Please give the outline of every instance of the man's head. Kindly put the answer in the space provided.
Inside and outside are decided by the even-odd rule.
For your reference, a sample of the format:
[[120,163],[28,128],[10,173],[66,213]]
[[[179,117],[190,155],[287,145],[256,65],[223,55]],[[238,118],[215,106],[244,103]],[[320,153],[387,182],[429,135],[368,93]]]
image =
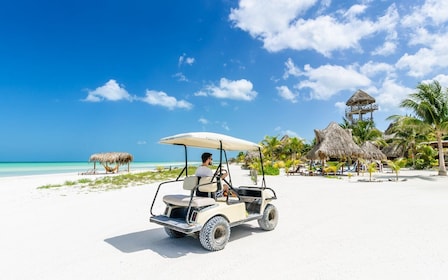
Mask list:
[[210,159],[209,165],[210,164],[211,166],[212,158],[212,154],[207,152],[206,152],[204,153],[203,153],[201,157],[202,159],[202,163],[206,163],[208,159],[209,160]]

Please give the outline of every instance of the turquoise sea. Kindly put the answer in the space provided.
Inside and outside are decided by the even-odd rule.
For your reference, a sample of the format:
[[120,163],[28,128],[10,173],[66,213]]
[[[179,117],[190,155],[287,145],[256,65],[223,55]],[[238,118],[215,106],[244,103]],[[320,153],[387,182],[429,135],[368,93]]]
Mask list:
[[[85,162],[0,162],[0,177],[22,176],[33,175],[55,174],[60,173],[76,173],[85,172],[88,170],[93,169],[93,163]],[[183,167],[185,162],[130,162],[130,170],[140,170],[155,169],[160,166],[167,167]],[[97,163],[96,167],[100,172],[104,171],[103,167]],[[120,166],[120,170],[127,170],[127,165]]]

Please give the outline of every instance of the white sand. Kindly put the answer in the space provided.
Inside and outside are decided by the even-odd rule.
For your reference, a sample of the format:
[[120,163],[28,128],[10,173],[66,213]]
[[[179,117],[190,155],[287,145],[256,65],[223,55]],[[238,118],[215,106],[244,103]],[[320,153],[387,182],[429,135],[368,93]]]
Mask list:
[[[437,172],[401,171],[400,178],[407,177],[406,182],[357,183],[357,177],[337,179],[299,176],[285,176],[267,177],[268,186],[275,189],[279,198],[275,203],[280,213],[279,227],[270,232],[260,230],[256,221],[232,229],[230,241],[224,250],[217,252],[204,251],[197,239],[190,237],[175,240],[168,238],[161,226],[149,223],[149,210],[157,184],[146,185],[105,192],[80,191],[71,189],[37,190],[39,186],[84,178],[75,174],[0,178],[0,209],[1,217],[0,246],[1,250],[0,279],[269,279],[384,279],[448,279],[448,178],[435,176]],[[235,165],[232,169],[234,182],[250,183],[247,171],[241,171]],[[385,179],[395,177],[389,173],[377,173],[374,177]],[[361,178],[368,179],[368,173]]]

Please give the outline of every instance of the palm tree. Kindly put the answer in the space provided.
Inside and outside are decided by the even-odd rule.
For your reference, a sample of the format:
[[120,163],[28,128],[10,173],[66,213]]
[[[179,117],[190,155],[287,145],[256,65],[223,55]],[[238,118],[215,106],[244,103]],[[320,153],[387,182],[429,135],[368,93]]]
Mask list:
[[268,159],[272,160],[276,160],[279,155],[279,152],[282,146],[282,144],[280,140],[279,140],[277,136],[264,136],[266,137],[262,140],[261,144],[263,147],[263,153],[266,157]]
[[398,174],[401,168],[405,166],[406,162],[406,159],[402,158],[399,158],[394,161],[388,160],[387,161],[388,166],[396,173],[396,181],[398,181]]
[[419,169],[427,168],[428,167],[432,167],[430,168],[437,166],[437,160],[435,159],[438,153],[429,145],[423,144],[417,146],[416,161],[416,167]]
[[304,145],[303,140],[296,137],[292,137],[287,139],[283,145],[283,151],[282,151],[285,155],[285,157],[290,159],[293,163],[293,166],[298,157],[299,159]]
[[357,144],[361,146],[363,144],[367,141],[371,141],[375,143],[376,145],[381,146],[382,142],[382,132],[377,129],[373,121],[358,121],[357,123],[351,126],[352,131],[353,139]]
[[401,102],[400,107],[404,108],[411,109],[416,116],[412,119],[413,123],[424,126],[430,127],[433,131],[436,137],[438,145],[439,165],[439,170],[438,174],[443,176],[447,175],[444,158],[442,139],[443,135],[448,132],[448,91],[443,92],[440,84],[438,81],[434,81],[428,84],[421,83],[417,86],[418,92],[409,95],[409,97]]
[[373,162],[367,165],[367,170],[369,173],[369,181],[372,181],[372,173],[376,172],[377,164],[376,162]]
[[392,120],[394,121],[388,131],[393,136],[392,140],[393,144],[403,147],[403,156],[407,151],[407,156],[411,158],[413,167],[414,169],[416,165],[415,159],[416,159],[417,148],[419,143],[429,141],[433,137],[432,130],[429,126],[416,125],[412,117],[406,116],[393,115],[387,118],[388,120]]

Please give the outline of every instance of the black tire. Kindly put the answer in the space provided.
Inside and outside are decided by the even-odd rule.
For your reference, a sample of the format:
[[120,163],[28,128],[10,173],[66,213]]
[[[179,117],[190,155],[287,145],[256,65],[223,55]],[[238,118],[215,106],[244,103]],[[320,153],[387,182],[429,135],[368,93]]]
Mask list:
[[216,251],[224,249],[229,239],[230,235],[230,228],[229,224],[225,218],[221,216],[215,216],[205,223],[199,234],[199,239],[202,246],[206,249],[210,251]]
[[174,238],[182,238],[186,236],[186,234],[169,228],[165,227],[165,231],[169,237]]
[[278,220],[278,212],[275,206],[271,204],[268,204],[265,208],[262,218],[258,219],[258,223],[260,227],[264,230],[269,231],[273,230],[277,226]]

